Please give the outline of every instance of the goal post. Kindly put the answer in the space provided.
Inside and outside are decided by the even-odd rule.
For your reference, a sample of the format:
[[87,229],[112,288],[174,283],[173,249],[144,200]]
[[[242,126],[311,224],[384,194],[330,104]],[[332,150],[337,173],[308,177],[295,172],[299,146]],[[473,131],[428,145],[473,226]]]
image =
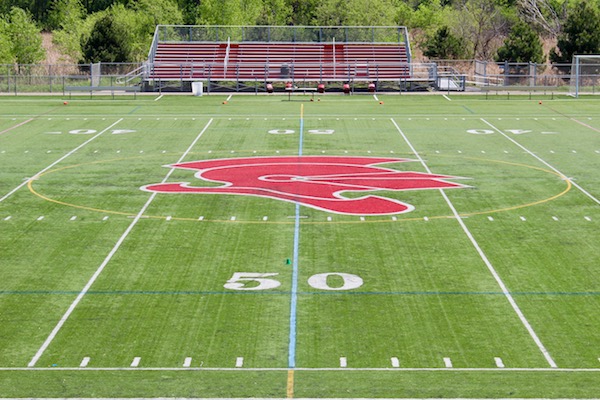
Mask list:
[[571,68],[570,79],[570,84],[569,95],[577,98],[578,97],[583,94],[595,94],[600,92],[600,55],[574,55]]
[[97,63],[92,63],[91,66],[91,86],[100,86],[101,82],[101,63],[99,62]]

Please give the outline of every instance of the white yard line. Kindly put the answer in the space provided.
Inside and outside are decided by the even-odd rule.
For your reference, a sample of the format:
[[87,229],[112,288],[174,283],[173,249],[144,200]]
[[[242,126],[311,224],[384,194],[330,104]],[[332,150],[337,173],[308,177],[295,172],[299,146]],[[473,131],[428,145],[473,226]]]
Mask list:
[[123,121],[123,117],[91,138],[86,141],[69,152],[45,168],[38,172],[32,177],[26,180],[8,193],[0,198],[0,202],[2,202],[24,186],[27,185],[29,181],[35,179],[40,175],[52,168],[56,165],[70,156],[74,153],[88,144],[107,131],[122,121]]
[[155,99],[154,100],[154,101],[158,101],[165,95],[162,94]]
[[[553,368],[557,368],[557,365],[535,332],[499,275],[462,219],[453,204],[447,196],[443,189],[439,189],[442,196],[451,210],[455,218],[474,247],[482,260],[496,281],[508,301],[540,351],[548,363]],[[392,117],[391,121],[398,131],[427,172],[431,174],[432,172],[395,121]]]
[[[106,266],[111,260],[125,240],[141,218],[154,199],[158,192],[154,192],[137,214],[132,222],[118,240],[104,260],[95,272],[76,298],[69,307],[50,334],[29,363],[27,367],[34,367],[45,351],[49,346],[72,313]],[[182,155],[176,164],[181,163],[212,123],[214,119],[210,119],[203,129],[198,135],[192,143]],[[176,169],[171,168],[161,183],[165,183]]]
[[451,101],[452,101],[451,98],[450,98],[446,95],[444,94],[443,96],[446,100]]
[[[420,368],[416,368],[408,367],[404,368],[382,367],[365,368],[349,367],[343,368],[339,367],[325,368],[313,367],[315,368],[297,367],[293,370],[300,371],[385,371],[395,373],[421,371],[447,373],[448,371],[459,372],[495,372],[499,373],[512,372],[526,372],[561,373],[568,372],[572,373],[583,372],[600,373],[600,368],[500,368],[496,367],[478,368],[446,368],[442,367]],[[10,371],[78,371],[84,373],[88,371],[242,371],[246,372],[259,371],[289,371],[289,367],[258,368],[222,367],[141,367],[133,369],[128,366],[124,367],[87,367],[85,368],[77,367],[6,367],[0,368],[1,372]]]
[[517,146],[530,155],[549,168],[558,174],[564,179],[568,181],[585,195],[597,204],[600,205],[600,200],[588,192],[579,185],[556,168],[528,149],[506,134],[489,122],[482,118],[481,117],[481,121],[482,121],[494,130]]

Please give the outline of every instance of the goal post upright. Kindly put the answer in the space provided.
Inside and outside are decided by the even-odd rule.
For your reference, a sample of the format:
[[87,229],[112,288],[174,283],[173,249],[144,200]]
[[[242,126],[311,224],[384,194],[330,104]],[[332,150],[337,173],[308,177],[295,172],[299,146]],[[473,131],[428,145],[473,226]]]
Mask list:
[[579,97],[579,58],[576,54],[573,59],[573,64],[571,72],[571,80],[573,80],[573,68],[575,71],[575,86],[574,97],[577,98]]
[[595,94],[598,90],[598,84],[600,81],[600,55],[574,55],[572,61],[570,76],[569,95],[578,98],[581,94],[586,93]]

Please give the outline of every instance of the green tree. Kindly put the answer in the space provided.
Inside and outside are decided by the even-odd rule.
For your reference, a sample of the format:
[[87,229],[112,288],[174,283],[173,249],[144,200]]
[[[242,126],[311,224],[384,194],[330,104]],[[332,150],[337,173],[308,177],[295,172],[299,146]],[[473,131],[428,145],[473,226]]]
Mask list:
[[509,35],[505,41],[503,46],[499,48],[496,61],[504,61],[521,63],[526,62],[543,63],[545,60],[542,44],[538,34],[527,24],[523,22],[518,22],[511,30]]
[[82,41],[82,54],[84,63],[109,62],[125,62],[129,61],[129,44],[127,40],[128,32],[115,20],[115,16],[111,13],[107,13],[96,21],[89,36]]
[[200,2],[199,10],[199,16],[196,22],[201,25],[254,25],[261,14],[262,0],[204,0]]
[[410,22],[410,27],[422,29],[426,32],[430,32],[434,29],[437,30],[439,26],[447,24],[443,7],[439,0],[434,0],[430,1],[422,2],[415,9]]
[[305,26],[316,25],[315,21],[317,20],[318,10],[317,12],[318,6],[321,2],[321,0],[286,0],[291,9],[290,11],[291,25],[301,26]]
[[58,29],[70,29],[74,26],[80,23],[84,16],[84,9],[80,0],[55,0],[52,4],[49,14],[47,24],[49,28],[53,30]]
[[510,18],[508,17],[506,8],[497,5],[493,2],[486,0],[466,0],[457,10],[454,14],[454,18],[449,24],[453,29],[457,36],[462,39],[467,49],[466,56],[469,58],[491,59],[496,53],[497,45],[497,38],[503,36],[506,32]]
[[0,64],[11,64],[15,62],[15,59],[13,54],[12,49],[11,41],[9,31],[9,24],[7,20],[0,18]]
[[347,15],[348,19],[346,21],[345,25],[354,26],[390,26],[395,25],[395,16],[392,10],[394,10],[399,2],[395,0],[348,0],[347,3],[348,10]]
[[62,53],[74,60],[81,60],[81,37],[86,28],[84,17],[85,10],[80,0],[55,0],[50,11],[48,21],[48,25],[54,29],[53,37],[53,41],[58,47]]
[[255,23],[257,25],[268,25],[283,26],[288,25],[291,21],[292,7],[284,0],[263,0],[260,8],[260,12]]
[[461,40],[452,34],[447,26],[443,26],[433,35],[426,40],[424,44],[424,55],[430,58],[441,59],[459,59],[464,57],[465,53],[465,47]]
[[387,26],[395,24],[395,13],[393,12],[399,3],[397,0],[323,0],[318,5],[316,9],[316,17],[314,21],[316,25],[327,26]]
[[199,0],[178,0],[177,3],[183,17],[183,24],[195,24],[198,14],[198,10],[200,2]]
[[7,33],[10,39],[12,48],[12,53],[14,57],[14,61],[19,64],[33,64],[42,61],[45,57],[45,52],[42,46],[42,39],[40,31],[32,19],[31,15],[21,8],[13,7],[8,17],[8,22]]
[[146,32],[150,32],[154,33],[155,26],[159,24],[172,25],[183,23],[183,15],[177,3],[171,0],[130,0],[130,1],[126,8],[133,10],[138,13],[139,21],[145,25],[142,30]]
[[317,7],[316,14],[315,25],[324,26],[340,26],[344,25],[348,18],[348,9],[346,0],[322,0]]
[[122,4],[126,2],[126,0],[83,0],[83,5],[87,12],[91,14],[99,11],[103,11],[108,9],[112,6],[118,4]]
[[146,57],[152,41],[156,25],[179,25],[183,23],[183,15],[175,1],[171,0],[130,0],[128,6],[124,8],[118,4],[110,8],[120,26],[127,31],[129,44],[129,61],[140,61]]
[[553,49],[550,54],[551,61],[557,63],[571,62],[573,55],[596,54],[600,53],[600,25],[598,22],[600,19],[600,12],[596,3],[585,1],[581,1],[574,6],[568,13],[567,18],[564,24],[562,33],[558,35],[557,50]]

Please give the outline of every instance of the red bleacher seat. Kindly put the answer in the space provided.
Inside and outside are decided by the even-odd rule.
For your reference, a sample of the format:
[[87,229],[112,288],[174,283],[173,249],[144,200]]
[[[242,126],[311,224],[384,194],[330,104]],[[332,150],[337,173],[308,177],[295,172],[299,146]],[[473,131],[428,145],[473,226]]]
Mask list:
[[408,77],[408,62],[407,49],[403,44],[319,43],[267,43],[249,42],[233,43],[177,42],[173,43],[161,42],[156,47],[149,79],[176,80],[193,80],[198,79],[221,80],[257,80],[264,81],[291,80],[334,81],[365,80],[363,81],[402,79]]

